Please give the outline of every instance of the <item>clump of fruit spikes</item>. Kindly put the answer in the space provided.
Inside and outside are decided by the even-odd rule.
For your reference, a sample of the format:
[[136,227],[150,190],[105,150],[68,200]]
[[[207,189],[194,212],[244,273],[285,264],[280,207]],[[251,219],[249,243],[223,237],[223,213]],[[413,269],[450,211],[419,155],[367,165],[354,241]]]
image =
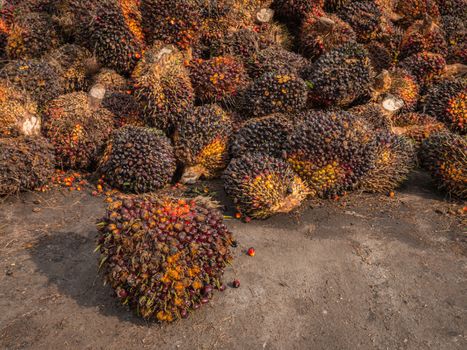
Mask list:
[[154,320],[162,322],[171,322],[188,317],[189,313],[210,301],[215,289],[223,291],[226,287],[221,283],[225,267],[232,261],[230,247],[233,243],[232,235],[223,221],[223,216],[212,202],[205,198],[186,199],[153,195],[147,195],[119,197],[111,199],[104,217],[97,225],[99,231],[97,247],[100,253],[100,267],[105,280],[114,290],[117,297],[122,304],[127,305],[139,316],[147,320]]
[[279,213],[288,213],[299,206],[306,198],[309,192],[303,180],[295,173],[287,162],[261,153],[254,153],[252,154],[246,154],[238,158],[233,159],[226,170],[223,177],[224,181],[224,187],[227,193],[232,199],[238,211],[243,214],[253,218],[264,219]]
[[176,169],[176,161],[174,157],[174,151],[169,139],[159,130],[142,127],[126,126],[125,127],[115,130],[110,137],[103,157],[100,162],[98,172],[104,176],[104,180],[112,186],[126,192],[143,193],[154,191],[162,188],[171,181]]
[[404,24],[410,24],[417,20],[423,19],[428,15],[435,20],[439,19],[440,13],[437,5],[435,0],[397,0],[395,6],[395,11],[401,18],[401,22]]
[[439,133],[433,135],[422,143],[422,147],[420,153],[421,162],[424,168],[429,172],[436,182],[439,188],[445,191],[451,195],[463,199],[467,199],[467,142],[466,135],[462,136],[450,133]]
[[419,52],[421,53],[414,54],[405,59],[401,61],[399,66],[404,69],[410,72],[418,81],[420,85],[425,85],[430,83],[434,80],[438,78],[445,73],[446,69],[446,60],[442,55],[428,52]]
[[442,26],[446,35],[446,40],[448,47],[448,52],[447,59],[448,63],[458,63],[467,64],[467,29],[465,20],[462,20],[461,18],[453,16],[443,16],[441,20]]
[[349,109],[348,111],[352,114],[359,117],[367,122],[371,126],[376,130],[390,130],[392,124],[391,120],[392,114],[391,112],[384,108],[382,104],[377,102],[370,102],[365,104],[356,106]]
[[435,118],[426,114],[412,112],[410,113],[399,114],[393,117],[393,125],[391,129],[392,132],[398,135],[402,135],[412,140],[417,148],[419,148],[422,142],[433,134],[436,133],[447,131],[446,126]]
[[276,13],[277,16],[283,20],[291,24],[300,24],[303,19],[312,11],[316,9],[321,9],[324,4],[324,0],[274,0],[271,7]]
[[54,173],[54,158],[53,149],[45,138],[38,136],[19,136],[15,138],[9,137],[0,138],[0,196],[10,195],[15,194],[21,191],[34,190],[48,183]]
[[232,132],[232,124],[231,117],[222,108],[217,105],[204,105],[206,106],[196,107],[191,112],[180,118],[174,137],[175,148],[177,159],[184,165],[184,172],[180,181],[183,183],[194,183],[201,177],[207,179],[215,178],[224,170],[228,163],[228,152],[229,138]]

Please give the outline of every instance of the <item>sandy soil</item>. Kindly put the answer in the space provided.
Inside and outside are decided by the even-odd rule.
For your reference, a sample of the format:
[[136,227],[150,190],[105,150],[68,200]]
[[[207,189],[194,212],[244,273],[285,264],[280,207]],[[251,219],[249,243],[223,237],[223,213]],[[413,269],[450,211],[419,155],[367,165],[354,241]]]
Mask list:
[[[235,249],[236,260],[226,273],[225,280],[240,279],[241,287],[216,294],[212,302],[185,320],[169,325],[146,323],[118,304],[97,273],[97,254],[93,253],[96,232],[94,224],[104,211],[102,199],[86,192],[76,193],[58,190],[43,194],[31,193],[8,199],[0,204],[0,349],[437,349],[467,349],[467,237],[461,203],[448,202],[433,190],[427,176],[417,173],[395,198],[354,194],[338,202],[309,202],[300,215],[275,217],[269,220],[247,224],[234,220],[227,222],[241,245]],[[246,256],[245,251],[250,245],[256,248],[256,257]],[[228,205],[220,191],[220,199]]]

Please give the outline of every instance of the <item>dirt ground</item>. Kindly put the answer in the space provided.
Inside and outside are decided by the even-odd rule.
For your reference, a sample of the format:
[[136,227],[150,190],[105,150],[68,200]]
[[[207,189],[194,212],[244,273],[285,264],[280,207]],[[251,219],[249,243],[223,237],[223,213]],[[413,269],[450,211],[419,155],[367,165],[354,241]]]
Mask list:
[[[225,281],[241,280],[241,287],[216,294],[213,300],[185,320],[169,325],[146,323],[118,304],[97,273],[97,255],[94,251],[96,230],[94,224],[104,211],[103,199],[86,192],[70,192],[58,190],[43,194],[31,193],[5,200],[0,206],[0,349],[437,349],[467,349],[467,235],[462,203],[448,202],[432,189],[430,181],[424,174],[416,173],[407,186],[397,192],[395,198],[354,194],[336,202],[309,202],[300,215],[275,217],[266,221],[257,221],[247,224],[234,220],[227,222],[240,244],[235,250],[236,260],[226,273]],[[245,251],[250,245],[256,248],[256,257],[246,256]],[[221,193],[219,198],[231,209]]]

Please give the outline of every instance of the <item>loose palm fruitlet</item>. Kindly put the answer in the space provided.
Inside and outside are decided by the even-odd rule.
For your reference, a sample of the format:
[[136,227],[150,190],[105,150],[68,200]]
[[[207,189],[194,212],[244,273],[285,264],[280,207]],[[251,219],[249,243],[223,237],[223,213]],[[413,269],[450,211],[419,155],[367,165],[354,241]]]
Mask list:
[[0,138],[0,196],[15,194],[21,191],[33,190],[48,183],[54,173],[54,155],[52,147],[44,137],[36,136],[20,136],[15,138],[8,137]]
[[169,134],[171,134],[179,118],[190,111],[193,107],[195,94],[192,86],[188,71],[185,66],[185,56],[175,46],[165,46],[162,42],[157,42],[144,54],[143,58],[136,67],[132,75],[135,85],[135,97],[144,106],[143,116],[148,124]]
[[418,81],[420,85],[425,85],[430,83],[444,73],[446,69],[446,60],[442,55],[428,52],[422,52],[412,55],[405,59],[400,62],[400,67],[408,71],[415,76]]
[[370,152],[372,153],[371,169],[364,175],[360,182],[360,187],[363,191],[373,193],[387,193],[399,187],[407,178],[414,166],[416,157],[413,145],[408,138],[385,131],[383,131],[377,134],[376,139]]
[[217,57],[206,60],[200,59],[196,59],[191,62],[189,68],[191,81],[197,98],[204,102],[216,102],[227,101],[235,97],[239,92],[248,82],[248,77],[242,62],[237,58],[226,56],[221,57]]
[[306,198],[309,192],[303,180],[295,173],[287,162],[261,153],[252,153],[233,159],[226,170],[223,177],[224,181],[224,187],[227,193],[233,200],[239,212],[250,217],[260,219],[265,219],[277,213],[288,213],[300,205]]
[[240,108],[243,112],[245,117],[258,117],[276,113],[285,113],[283,114],[295,113],[303,109],[306,105],[308,93],[308,89],[306,83],[299,77],[286,71],[278,71],[276,72],[270,72],[266,73],[256,80],[244,91],[240,97]]
[[196,107],[180,119],[174,135],[174,140],[177,159],[182,163],[185,169],[182,177],[180,181],[183,183],[192,183],[197,181],[201,177],[208,179],[218,176],[228,164],[228,150],[229,138],[232,132],[232,123],[230,115],[217,105],[204,105],[206,106]]
[[418,148],[421,144],[421,142],[435,133],[443,132],[447,131],[446,126],[435,118],[429,115],[420,113],[404,113],[393,117],[393,127],[391,128],[392,132],[398,135],[402,135],[407,137],[413,141]]
[[154,191],[162,188],[171,181],[176,169],[176,161],[174,157],[174,151],[169,139],[159,130],[142,127],[130,126],[126,126],[113,132],[109,140],[103,157],[98,168],[98,172],[104,176],[104,180],[112,186],[124,191],[129,192],[142,193]]
[[371,153],[368,146],[374,142],[374,134],[371,127],[364,121],[345,111],[331,111],[327,112],[315,111],[309,111],[303,114],[302,121],[297,126],[286,142],[284,157],[292,166],[293,170],[299,174],[309,187],[312,193],[324,198],[330,198],[341,195],[357,186],[359,181],[371,167]]
[[446,56],[448,51],[447,44],[445,37],[445,33],[430,17],[422,21],[416,21],[407,29],[403,36],[401,44],[400,57],[404,58],[417,53],[424,51],[440,54]]
[[9,84],[5,80],[0,80],[0,137],[4,136],[33,135],[39,135],[41,130],[41,120],[37,110],[37,104],[29,97],[27,93],[19,90],[15,87]]
[[207,198],[186,199],[162,197],[154,195],[149,195],[118,197],[112,200],[103,219],[97,225],[99,231],[98,240],[98,249],[100,253],[100,265],[105,280],[114,290],[121,303],[128,306],[144,319],[169,322],[188,317],[189,313],[209,301],[215,289],[223,290],[222,278],[225,268],[232,260],[230,248],[233,243],[232,235],[223,222],[223,215]]
[[240,129],[232,137],[230,148],[230,152],[233,158],[239,157],[245,154],[252,153],[261,153],[266,155],[281,158],[286,141],[293,129],[294,125],[284,114],[274,114],[268,116],[251,119],[244,123]]
[[462,136],[450,133],[439,133],[433,135],[424,141],[419,155],[423,166],[431,175],[437,183],[439,188],[460,199],[467,199],[467,140],[466,135]]
[[94,106],[90,96],[83,92],[77,92],[63,95],[47,104],[44,111],[43,134],[47,137],[54,147],[58,165],[62,168],[67,169],[78,169],[86,170],[94,166],[101,156],[105,143],[113,129],[114,121],[114,117],[112,113],[105,109],[98,106]]
[[467,132],[466,124],[467,120],[467,83],[465,79],[461,78],[457,79],[445,79],[431,86],[427,91],[422,101],[422,108],[425,113],[435,117],[440,121],[445,123],[452,131],[462,134],[466,134]]
[[343,45],[320,56],[316,62],[307,67],[304,74],[304,78],[309,88],[309,98],[313,104],[324,106],[338,105],[339,106],[347,106],[359,98],[369,95],[372,81],[374,75],[370,60],[367,51],[363,45],[351,42]]

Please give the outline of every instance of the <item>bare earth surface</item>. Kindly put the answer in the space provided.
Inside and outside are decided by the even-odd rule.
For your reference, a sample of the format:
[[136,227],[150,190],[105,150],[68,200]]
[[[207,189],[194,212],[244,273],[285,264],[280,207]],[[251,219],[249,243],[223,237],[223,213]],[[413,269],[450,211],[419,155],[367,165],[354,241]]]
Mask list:
[[[185,320],[169,325],[146,323],[118,304],[97,273],[97,254],[93,253],[96,233],[94,224],[104,211],[103,199],[84,192],[77,193],[58,190],[43,194],[29,193],[0,203],[0,349],[418,349],[467,349],[467,235],[462,203],[448,202],[433,190],[429,178],[417,172],[406,187],[398,191],[395,198],[354,194],[337,202],[309,202],[299,217],[280,216],[264,221],[247,224],[234,220],[227,222],[241,245],[235,249],[236,260],[227,271],[224,281],[241,280],[241,287],[216,294],[212,301]],[[253,245],[257,253],[255,257],[246,256],[245,250]]]

